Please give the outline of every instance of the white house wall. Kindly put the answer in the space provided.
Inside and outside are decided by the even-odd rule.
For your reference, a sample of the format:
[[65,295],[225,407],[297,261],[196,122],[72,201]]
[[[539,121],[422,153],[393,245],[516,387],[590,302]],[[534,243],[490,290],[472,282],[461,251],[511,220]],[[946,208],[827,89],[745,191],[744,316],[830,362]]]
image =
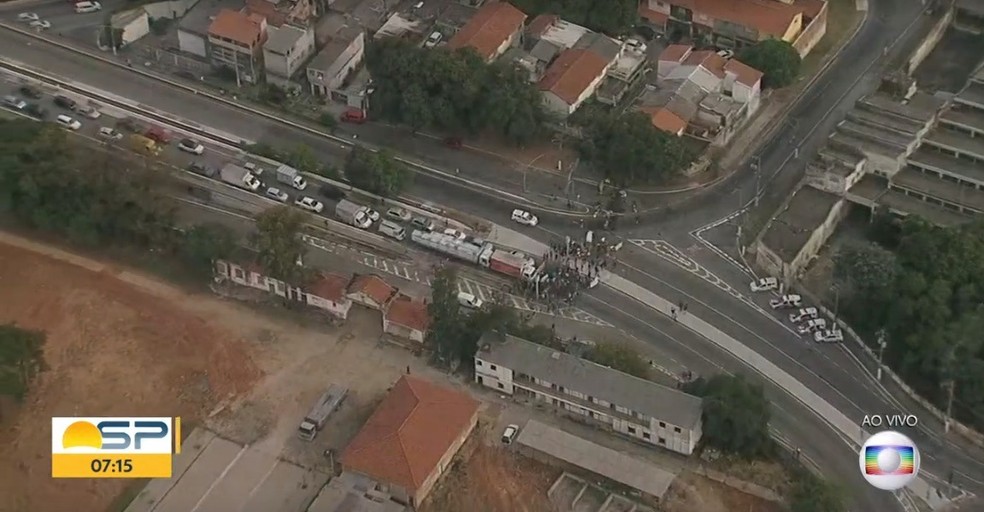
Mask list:
[[146,4],[142,6],[151,19],[164,18],[169,18],[176,19],[181,17],[196,4],[200,0],[170,0],[172,1],[157,2]]
[[206,43],[205,38],[182,30],[178,30],[179,49],[184,52],[202,57],[207,59]]

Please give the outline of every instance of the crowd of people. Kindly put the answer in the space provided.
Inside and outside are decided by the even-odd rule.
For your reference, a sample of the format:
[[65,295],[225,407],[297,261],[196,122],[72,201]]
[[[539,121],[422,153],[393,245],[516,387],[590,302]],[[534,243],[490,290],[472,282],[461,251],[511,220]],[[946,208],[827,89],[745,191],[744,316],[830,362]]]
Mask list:
[[567,236],[564,241],[553,241],[544,255],[540,271],[535,279],[522,283],[526,296],[544,302],[552,309],[570,306],[582,290],[596,286],[600,281],[602,271],[614,269],[617,264],[615,253],[622,244],[611,244],[603,237],[596,237],[594,232],[589,231],[582,242]]

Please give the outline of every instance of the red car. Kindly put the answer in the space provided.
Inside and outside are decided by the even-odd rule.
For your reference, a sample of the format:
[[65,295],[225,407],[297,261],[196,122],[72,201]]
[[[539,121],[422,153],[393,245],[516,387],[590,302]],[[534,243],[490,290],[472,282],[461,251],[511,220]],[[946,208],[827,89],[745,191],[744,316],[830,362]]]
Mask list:
[[341,117],[341,121],[356,124],[362,124],[366,122],[366,116],[364,111],[357,109],[350,109],[343,112]]
[[154,126],[149,128],[145,134],[147,138],[151,139],[160,144],[168,144],[172,137],[171,133],[167,130],[158,126]]

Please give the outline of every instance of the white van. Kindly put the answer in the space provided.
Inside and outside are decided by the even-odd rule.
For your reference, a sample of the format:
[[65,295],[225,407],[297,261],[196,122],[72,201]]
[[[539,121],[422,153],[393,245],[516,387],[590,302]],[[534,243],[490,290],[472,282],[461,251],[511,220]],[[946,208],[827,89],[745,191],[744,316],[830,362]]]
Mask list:
[[75,4],[75,9],[77,13],[89,13],[96,12],[101,10],[101,4],[97,1],[83,1]]
[[378,231],[387,236],[400,241],[404,240],[406,235],[405,228],[387,220],[384,220],[379,224]]
[[60,125],[71,130],[79,130],[82,126],[80,122],[66,115],[62,114],[57,116],[56,121]]
[[458,301],[461,306],[471,309],[481,309],[484,304],[483,300],[470,293],[464,292],[459,292],[457,296]]

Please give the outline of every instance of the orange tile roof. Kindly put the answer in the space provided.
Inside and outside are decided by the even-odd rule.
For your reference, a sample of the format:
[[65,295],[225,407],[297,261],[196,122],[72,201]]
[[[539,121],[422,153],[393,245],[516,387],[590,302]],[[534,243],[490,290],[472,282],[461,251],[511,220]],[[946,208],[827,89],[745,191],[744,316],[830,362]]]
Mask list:
[[385,313],[386,319],[390,322],[419,331],[423,332],[427,330],[431,320],[428,313],[426,304],[422,301],[415,300],[405,295],[400,295],[391,302]]
[[712,73],[719,78],[724,78],[725,74],[724,69],[727,60],[712,50],[693,51],[683,60],[682,65],[700,66]]
[[265,0],[246,0],[243,12],[250,15],[258,15],[264,17],[269,24],[279,28],[286,22],[287,16],[278,10],[275,3]]
[[554,24],[560,20],[559,16],[551,14],[541,14],[532,20],[527,26],[527,30],[533,37],[540,37]]
[[507,2],[491,2],[484,5],[449,41],[448,46],[451,50],[466,47],[470,47],[475,49],[479,55],[486,59],[494,58],[497,49],[512,35],[521,29],[527,15]]
[[221,9],[208,28],[209,35],[225,38],[251,47],[262,36],[261,25],[256,18],[241,12],[234,11],[229,9]]
[[348,293],[363,293],[379,304],[384,304],[397,292],[397,288],[391,285],[377,275],[366,274],[364,275],[356,275],[352,280],[348,287]]
[[466,394],[405,374],[392,388],[342,454],[340,461],[344,469],[357,471],[382,482],[396,485],[415,492],[437,468],[437,464],[458,438],[474,424],[479,403]]
[[586,90],[593,81],[604,73],[608,63],[597,54],[586,49],[569,49],[561,53],[546,71],[538,86],[541,91],[550,91],[572,106],[581,94]]
[[660,54],[658,60],[663,61],[667,61],[680,62],[692,50],[692,46],[688,45],[674,44],[666,47]]
[[724,69],[726,72],[735,73],[737,81],[750,87],[754,86],[763,76],[763,72],[756,69],[735,59],[731,59],[725,64]]
[[751,27],[766,35],[777,37],[783,36],[797,14],[803,12],[803,6],[789,5],[776,0],[669,0],[672,5],[689,9],[696,13],[704,14],[718,20],[726,21],[746,27]]
[[643,1],[639,3],[638,11],[638,15],[656,25],[661,26],[665,26],[669,18],[668,15],[648,8],[647,3]]
[[349,282],[349,277],[331,273],[320,273],[306,286],[306,291],[318,297],[336,302],[341,301],[345,295],[346,288]]
[[687,125],[686,121],[664,107],[647,107],[640,110],[649,115],[653,126],[665,132],[679,136],[685,129]]

